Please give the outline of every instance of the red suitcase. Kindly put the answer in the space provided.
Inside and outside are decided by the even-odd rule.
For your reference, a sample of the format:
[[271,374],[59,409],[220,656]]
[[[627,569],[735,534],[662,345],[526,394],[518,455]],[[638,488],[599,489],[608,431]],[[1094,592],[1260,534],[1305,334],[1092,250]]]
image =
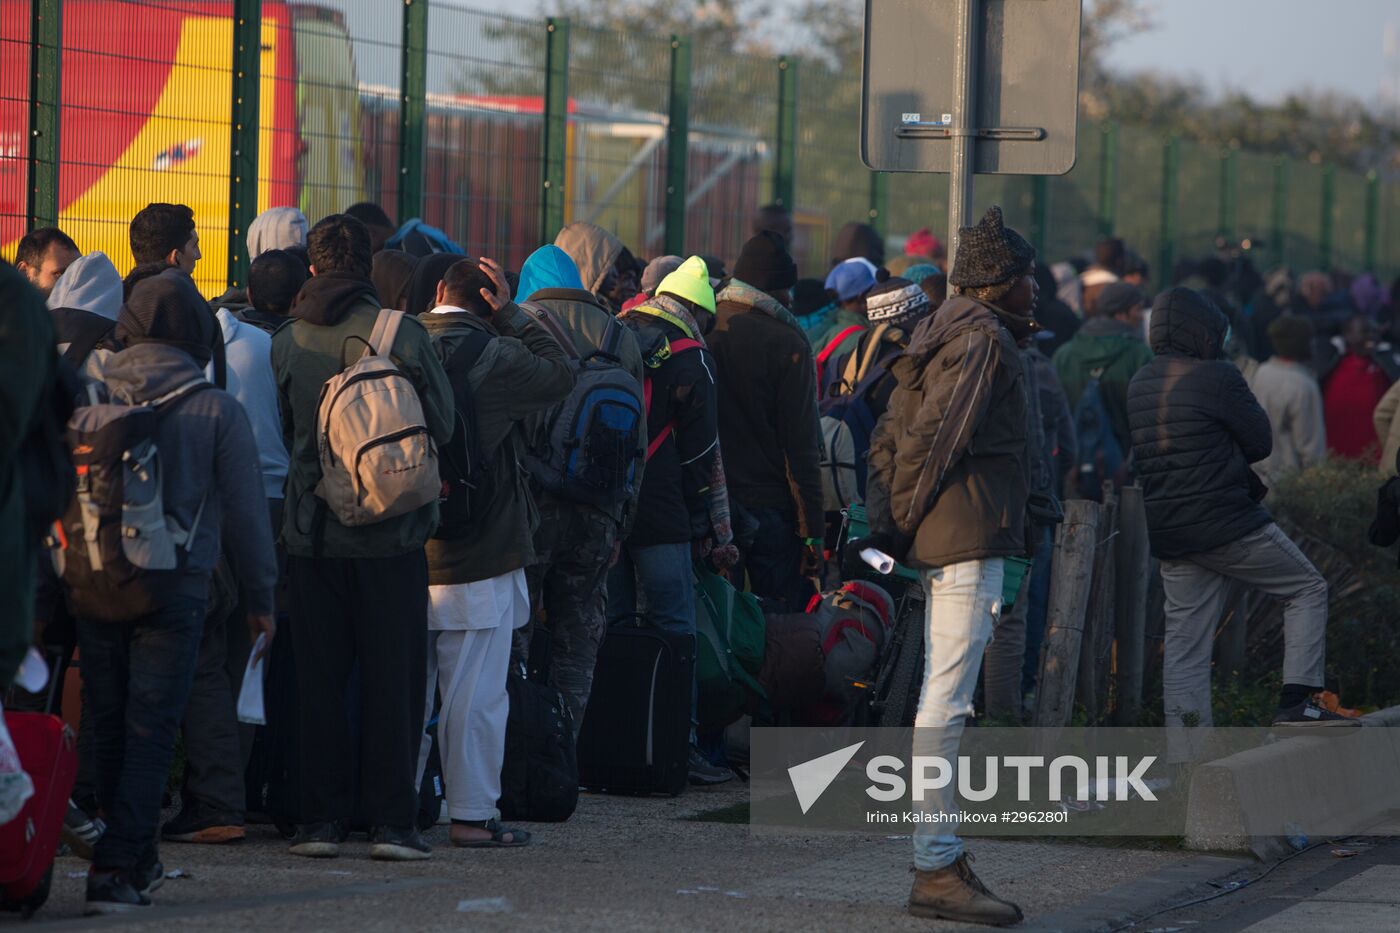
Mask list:
[[29,774],[34,786],[34,793],[16,818],[0,827],[0,908],[30,914],[44,904],[49,892],[54,860],[68,803],[76,778],[78,762],[74,735],[61,719],[54,715],[6,711],[5,720],[19,754],[23,768]]

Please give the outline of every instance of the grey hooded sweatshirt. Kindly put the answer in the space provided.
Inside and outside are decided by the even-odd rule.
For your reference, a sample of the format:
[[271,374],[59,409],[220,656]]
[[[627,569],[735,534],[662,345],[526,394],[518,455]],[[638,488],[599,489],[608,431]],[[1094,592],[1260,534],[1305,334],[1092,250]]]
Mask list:
[[56,283],[47,301],[49,309],[70,308],[83,310],[116,321],[123,302],[123,279],[108,257],[102,251],[95,251],[80,257],[70,265]]
[[623,249],[622,241],[608,230],[591,223],[580,221],[562,227],[553,244],[563,250],[576,263],[585,290],[597,295],[608,272],[615,264]]
[[[203,500],[207,499],[187,562],[188,582],[179,589],[186,594],[199,597],[206,595],[209,575],[223,550],[246,594],[249,613],[271,614],[278,573],[258,451],[244,409],[231,395],[217,388],[207,388],[179,400],[163,410],[156,433],[163,475],[163,500],[166,511],[182,528],[189,528]],[[112,356],[106,370],[106,384],[114,400],[131,404],[157,398],[205,375],[191,357],[179,349],[156,343],[140,343]]]

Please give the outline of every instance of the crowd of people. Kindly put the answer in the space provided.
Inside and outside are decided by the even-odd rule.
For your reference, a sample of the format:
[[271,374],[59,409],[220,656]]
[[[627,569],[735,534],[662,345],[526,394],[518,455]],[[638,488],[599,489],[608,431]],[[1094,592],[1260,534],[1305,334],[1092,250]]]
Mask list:
[[[83,682],[80,771],[65,836],[92,860],[86,903],[94,914],[142,908],[163,877],[157,842],[226,843],[244,838],[252,731],[236,713],[247,658],[294,661],[294,699],[268,714],[292,717],[300,740],[296,786],[280,788],[296,818],[292,854],[334,858],[354,825],[368,831],[373,859],[414,860],[431,856],[418,826],[419,791],[435,735],[453,846],[524,846],[531,834],[499,820],[510,667],[542,649],[576,735],[586,716],[600,646],[611,623],[633,619],[692,638],[696,632],[695,561],[729,577],[775,612],[802,612],[828,579],[866,572],[855,555],[871,546],[920,571],[927,594],[926,672],[915,720],[951,759],[982,676],[984,714],[1017,718],[1034,690],[1061,502],[1134,481],[1142,487],[1167,601],[1164,710],[1169,725],[1210,724],[1210,643],[1232,579],[1283,599],[1287,650],[1276,723],[1351,723],[1323,679],[1327,583],[1268,516],[1267,482],[1332,455],[1394,466],[1400,433],[1400,297],[1369,276],[1255,274],[1246,260],[1213,258],[1173,271],[1174,286],[1151,296],[1149,268],[1117,239],[1104,239],[1085,260],[1046,265],[995,208],[960,234],[951,264],[939,238],[921,229],[887,259],[885,239],[863,223],[840,229],[822,278],[799,278],[789,213],[763,207],[739,255],[639,258],[607,229],[571,222],[516,270],[473,257],[418,220],[399,227],[368,202],[311,223],[295,207],[270,208],[249,226],[247,282],[207,302],[190,276],[202,256],[192,210],[158,202],[130,221],[131,272],[51,226],[29,232],[0,276],[6,555],[0,687],[7,687],[31,641],[64,663],[79,649]],[[917,833],[911,912],[978,922],[1013,923],[1021,912],[979,883],[951,827]],[[76,479],[58,521],[35,519],[36,480],[16,453],[62,411]],[[689,780],[696,785],[730,781],[722,743],[700,733],[692,689]],[[159,823],[177,736],[184,736],[180,811]],[[1012,610],[1002,613],[1005,558],[1032,558]],[[870,535],[843,543],[841,513],[864,506]]]

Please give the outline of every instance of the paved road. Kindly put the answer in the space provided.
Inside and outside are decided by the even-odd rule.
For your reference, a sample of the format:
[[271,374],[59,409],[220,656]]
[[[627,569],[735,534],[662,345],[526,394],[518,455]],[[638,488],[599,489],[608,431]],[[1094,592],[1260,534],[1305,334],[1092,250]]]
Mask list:
[[[337,861],[311,861],[293,857],[270,829],[254,826],[246,843],[232,847],[163,846],[164,865],[186,876],[166,881],[154,907],[137,917],[93,921],[81,919],[84,863],[69,856],[58,861],[54,897],[36,920],[42,930],[113,927],[276,931],[489,929],[566,930],[819,930],[906,931],[955,928],[912,919],[902,911],[909,884],[910,843],[907,837],[751,834],[747,825],[689,819],[746,801],[746,787],[734,785],[691,792],[675,800],[583,796],[576,817],[565,825],[535,825],[537,843],[525,849],[495,851],[436,849],[432,861],[404,864],[371,862],[364,841],[350,843]],[[992,888],[1021,903],[1033,928],[1045,920],[1055,929],[1089,929],[1095,916],[1121,916],[1124,908],[1181,898],[1181,885],[1239,870],[1245,862],[1164,851],[1036,841],[980,840],[973,843],[977,869]],[[0,917],[0,930],[17,929],[18,920]],[[439,828],[429,841],[446,843]]]
[[[1388,835],[1324,843],[1284,863],[1248,886],[1209,902],[1161,914],[1131,928],[1136,933],[1179,930],[1194,933],[1327,933],[1334,930],[1349,933],[1387,933],[1400,930],[1400,837]],[[1391,828],[1400,833],[1400,823]]]

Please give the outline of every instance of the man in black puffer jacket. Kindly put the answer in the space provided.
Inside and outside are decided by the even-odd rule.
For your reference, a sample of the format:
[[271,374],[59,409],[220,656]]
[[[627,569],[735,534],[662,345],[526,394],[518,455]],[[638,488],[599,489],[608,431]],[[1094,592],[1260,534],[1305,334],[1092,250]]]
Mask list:
[[[1164,701],[1168,726],[1211,725],[1210,669],[1213,635],[1225,604],[1230,579],[1236,579],[1284,601],[1285,652],[1282,693],[1274,724],[1347,725],[1356,721],[1324,710],[1312,697],[1323,689],[1328,586],[1322,576],[1273,521],[1261,502],[1266,489],[1249,465],[1267,457],[1272,447],[1271,424],[1237,368],[1222,355],[1228,320],[1203,294],[1180,286],[1161,294],[1154,303],[1149,340],[1156,357],[1133,377],[1128,394],[1128,412],[1137,474],[1144,493],[1152,552],[1160,559],[1167,613],[1164,667]],[[1169,752],[1174,761],[1194,758],[1187,733],[1173,729]]]

